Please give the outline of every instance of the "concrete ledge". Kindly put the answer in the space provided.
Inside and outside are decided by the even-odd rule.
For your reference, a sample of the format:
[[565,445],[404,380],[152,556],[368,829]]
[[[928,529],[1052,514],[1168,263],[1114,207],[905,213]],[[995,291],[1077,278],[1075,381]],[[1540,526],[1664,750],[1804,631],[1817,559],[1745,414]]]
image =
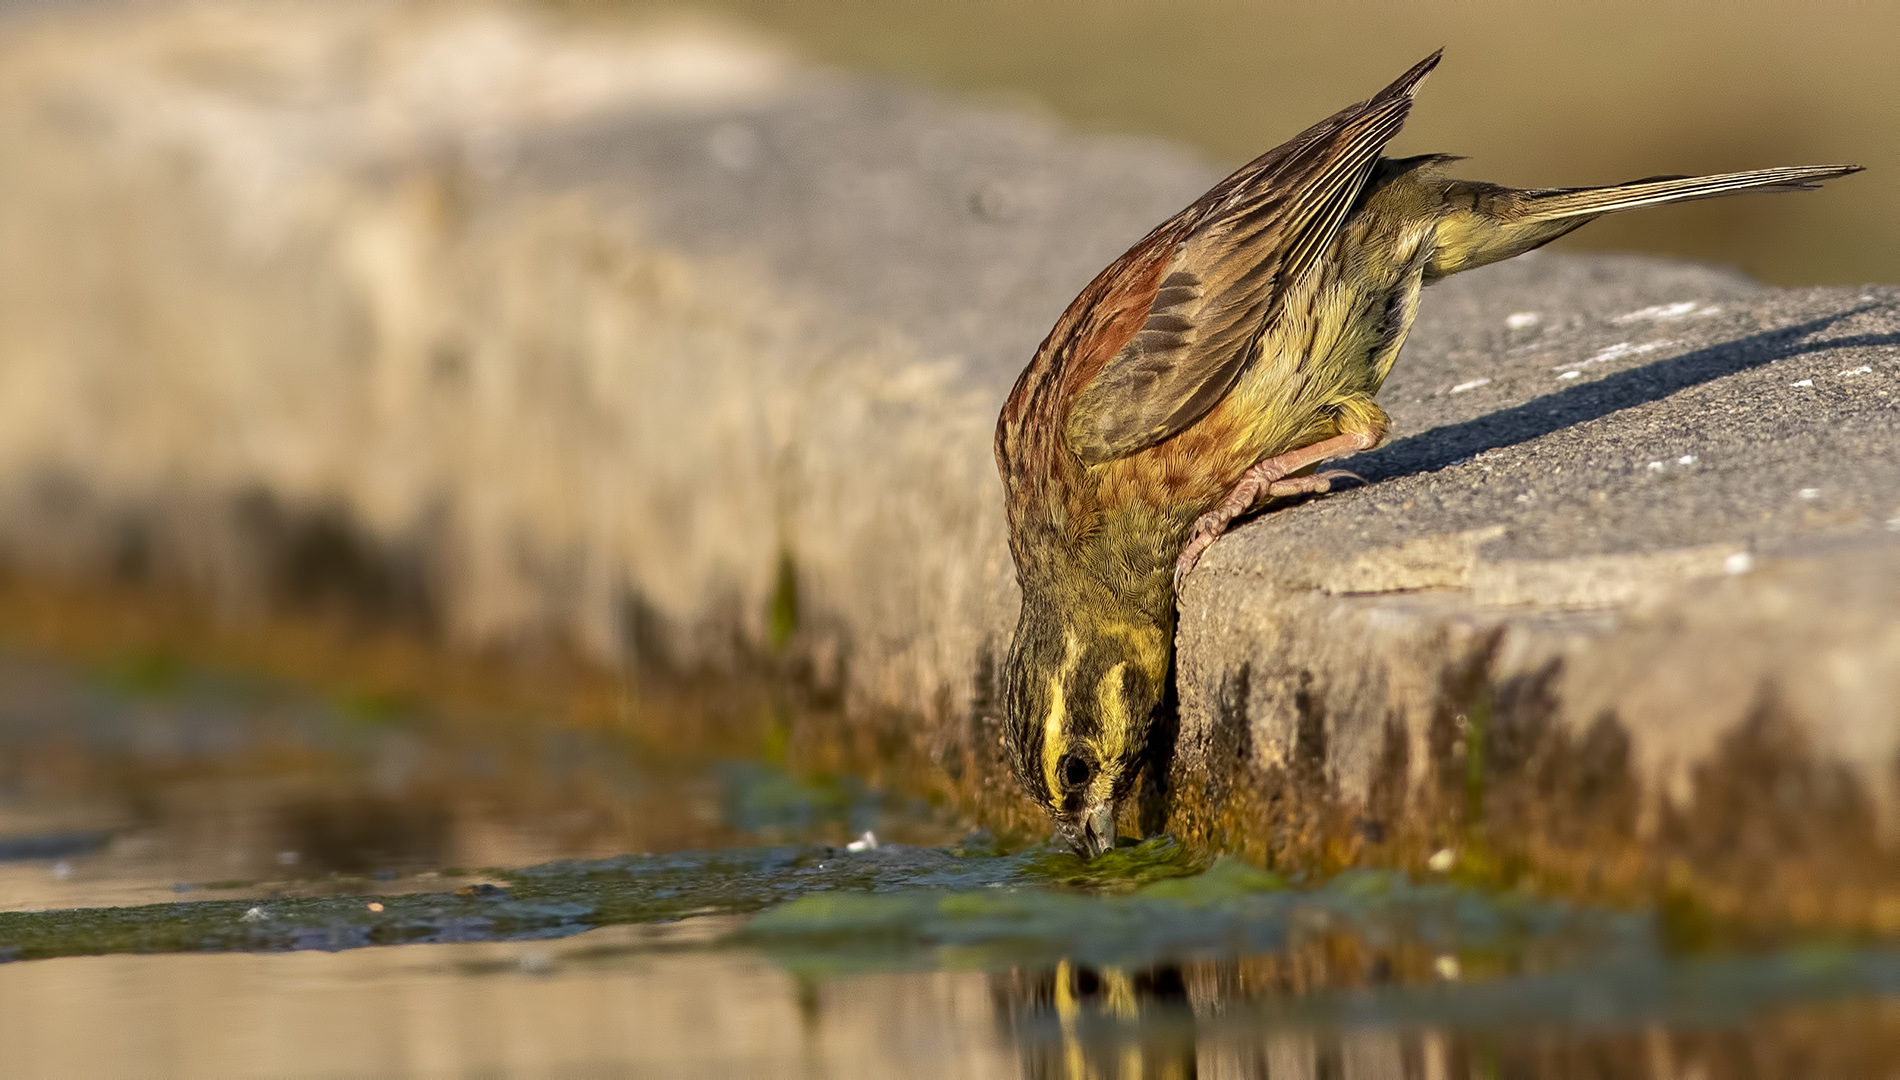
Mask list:
[[[414,625],[458,648],[561,637],[608,664],[722,669],[764,655],[845,708],[851,726],[937,763],[943,790],[992,820],[1033,820],[1000,769],[990,687],[1016,609],[988,437],[1004,392],[1060,309],[1099,267],[1218,176],[1209,165],[1157,142],[1069,135],[1049,123],[805,69],[727,30],[680,22],[580,30],[502,9],[364,3],[137,6],[15,24],[0,43],[0,134],[21,152],[0,183],[0,545],[20,568],[186,580],[237,618],[275,605],[327,606]],[[1897,928],[1894,798],[1900,750],[1900,289],[1770,291],[1724,271],[1629,258],[1536,255],[1437,286],[1386,394],[1397,441],[1356,463],[1368,487],[1263,515],[1214,546],[1183,597],[1176,767],[1148,816],[1202,842],[1293,862],[1443,864],[1584,893],[1695,887],[1698,905],[1780,888],[1775,916]]]
[[1176,829],[1211,842],[1295,859],[1385,857],[1421,864],[1436,851],[1469,849],[1566,888],[1649,889],[1670,872],[1708,878],[1704,895],[1732,915],[1892,924],[1896,814],[1894,783],[1900,775],[1900,460],[1900,321],[1890,289],[1775,291],[1681,268],[1549,258],[1441,288],[1386,395],[1404,436],[1358,463],[1369,487],[1260,517],[1215,546],[1187,589],[1178,644],[1181,721]]

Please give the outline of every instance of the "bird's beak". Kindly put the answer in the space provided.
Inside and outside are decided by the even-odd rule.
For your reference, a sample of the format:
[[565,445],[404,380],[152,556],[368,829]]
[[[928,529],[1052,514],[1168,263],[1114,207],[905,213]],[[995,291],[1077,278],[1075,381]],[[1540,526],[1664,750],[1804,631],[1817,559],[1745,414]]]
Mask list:
[[1112,803],[1104,803],[1080,816],[1073,824],[1068,824],[1058,830],[1062,837],[1082,858],[1091,859],[1112,849],[1117,841],[1116,818],[1116,806]]

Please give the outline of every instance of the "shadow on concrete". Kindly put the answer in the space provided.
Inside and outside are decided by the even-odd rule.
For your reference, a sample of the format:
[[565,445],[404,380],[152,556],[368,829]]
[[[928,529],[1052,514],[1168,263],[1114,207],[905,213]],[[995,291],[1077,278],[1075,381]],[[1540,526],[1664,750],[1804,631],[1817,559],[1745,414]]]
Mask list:
[[1634,368],[1467,421],[1441,426],[1397,441],[1377,451],[1350,459],[1346,466],[1370,484],[1445,468],[1485,451],[1521,444],[1563,429],[1664,398],[1688,388],[1796,356],[1833,349],[1872,346],[1900,346],[1900,334],[1875,334],[1815,341],[1805,339],[1838,322],[1873,309],[1867,305],[1788,327],[1775,329]]

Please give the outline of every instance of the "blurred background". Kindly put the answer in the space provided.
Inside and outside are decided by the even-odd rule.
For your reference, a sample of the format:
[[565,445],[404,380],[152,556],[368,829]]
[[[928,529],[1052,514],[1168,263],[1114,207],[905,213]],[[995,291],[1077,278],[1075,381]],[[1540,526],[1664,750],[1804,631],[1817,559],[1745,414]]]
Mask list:
[[[1216,161],[1236,165],[1373,90],[1437,47],[1447,52],[1394,150],[1463,154],[1463,176],[1519,186],[1580,186],[1672,173],[1704,173],[1794,163],[1860,163],[1870,171],[1821,198],[1795,201],[1737,199],[1604,220],[1559,242],[1559,249],[1640,251],[1730,264],[1774,285],[1889,282],[1900,278],[1900,106],[1900,11],[1890,5],[1827,0],[1812,4],[1670,0],[1658,3],[1366,2],[1320,5],[1258,0],[991,0],[946,4],[914,0],[709,0],[700,6],[768,30],[813,59],[1048,111],[1087,131],[1153,133],[1197,147]],[[588,12],[642,9],[637,0],[548,0],[560,8]]]

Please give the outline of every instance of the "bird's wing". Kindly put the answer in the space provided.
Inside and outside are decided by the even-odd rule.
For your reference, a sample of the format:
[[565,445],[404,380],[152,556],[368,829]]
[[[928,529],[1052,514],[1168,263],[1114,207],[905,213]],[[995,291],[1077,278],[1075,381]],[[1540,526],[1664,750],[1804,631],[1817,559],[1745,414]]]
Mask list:
[[1092,464],[1123,457],[1163,441],[1198,421],[1226,395],[1250,360],[1281,296],[1314,265],[1335,237],[1388,142],[1401,130],[1417,87],[1440,59],[1435,52],[1373,98],[1335,114],[1236,172],[1144,243],[1177,237],[1167,259],[1149,259],[1136,289],[1117,290],[1120,311],[1078,329],[1094,339],[1075,342],[1082,370],[1099,365],[1073,399],[1065,429],[1069,443],[1084,461]]

